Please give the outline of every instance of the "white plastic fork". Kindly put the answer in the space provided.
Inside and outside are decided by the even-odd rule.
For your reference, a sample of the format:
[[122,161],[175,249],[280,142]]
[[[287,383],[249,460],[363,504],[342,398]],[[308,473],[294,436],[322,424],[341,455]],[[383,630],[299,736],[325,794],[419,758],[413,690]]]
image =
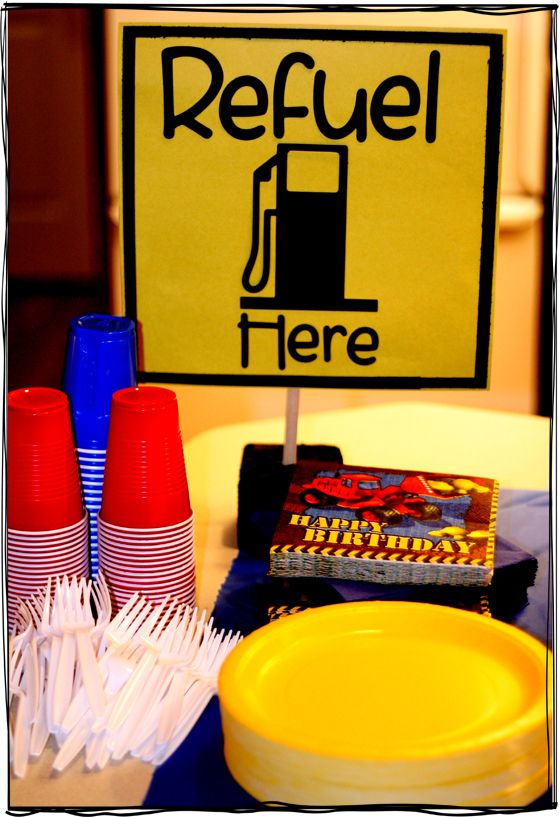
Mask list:
[[[71,620],[67,608],[71,598],[77,594],[77,580],[74,576],[70,584],[67,575],[62,578],[56,577],[54,599],[50,621],[51,625],[51,637],[60,640],[60,645],[56,671],[52,680],[51,705],[51,731],[57,732],[70,703],[74,679],[76,656],[76,642],[73,630],[70,625]],[[53,668],[49,668],[50,676]]]
[[[98,666],[105,683],[104,690],[106,697],[111,701],[115,694],[126,681],[132,672],[136,662],[131,659],[137,648],[134,638],[146,625],[154,611],[151,604],[136,592],[107,626],[103,634],[100,646],[101,656],[98,662]],[[86,690],[82,687],[72,702],[63,723],[65,737],[54,760],[53,768],[61,772],[74,758],[90,738],[92,725],[94,718],[89,708]],[[111,709],[106,708],[105,716]]]
[[[111,656],[109,660],[109,670],[105,688],[108,699],[108,703],[105,715],[105,722],[95,724],[88,738],[86,750],[86,768],[91,769],[95,766],[102,769],[110,757],[108,742],[111,736],[106,727],[107,723],[118,700],[118,694],[130,677],[144,655],[146,650],[144,639],[152,634],[168,603],[166,599],[154,609],[146,602],[149,613],[148,617],[141,616],[135,621],[141,621],[141,625],[131,634],[128,646],[125,651]],[[103,654],[102,663],[107,654]]]
[[[105,707],[105,697],[103,689],[103,680],[99,669],[91,636],[95,624],[90,604],[91,582],[82,581],[78,584],[74,576],[69,588],[67,584],[59,599],[59,606],[58,611],[60,626],[64,634],[74,636],[83,683],[92,711],[96,717],[102,717]],[[64,711],[68,710],[69,701]]]
[[[211,625],[202,633],[204,625],[204,612],[197,622],[195,616],[195,609],[182,643],[175,658],[171,656],[168,660],[172,669],[172,676],[169,688],[157,723],[156,738],[158,743],[165,742],[170,736],[176,723],[177,706],[188,687],[194,679],[192,671],[192,665],[197,653],[201,649],[201,645],[211,631]],[[196,621],[196,631],[194,626]]]
[[91,634],[92,640],[97,651],[104,632],[106,628],[111,620],[112,608],[111,598],[107,584],[103,574],[99,569],[95,582],[91,584],[91,594],[95,605],[96,613],[96,622]]
[[38,686],[40,695],[39,702],[32,727],[30,741],[30,752],[31,756],[36,757],[40,756],[46,745],[49,735],[49,731],[46,716],[46,679],[48,658],[47,657],[46,651],[39,649],[38,660],[39,669],[38,676]]
[[169,650],[161,652],[157,660],[162,670],[162,679],[159,685],[159,689],[154,691],[153,699],[150,709],[129,739],[131,753],[136,757],[139,748],[152,733],[158,734],[162,719],[171,731],[175,724],[176,709],[175,702],[180,701],[185,689],[193,680],[189,677],[192,663],[196,655],[212,635],[212,621],[205,623],[206,611],[198,619],[196,607],[192,612],[188,606]]
[[182,605],[175,612],[173,617],[160,633],[143,637],[146,651],[137,668],[136,677],[132,676],[123,689],[118,702],[119,708],[117,719],[113,717],[115,709],[107,721],[107,730],[110,734],[109,745],[114,760],[120,760],[130,749],[134,734],[143,723],[150,720],[150,713],[154,703],[159,699],[161,688],[165,686],[169,678],[168,669],[159,662],[160,655],[169,651],[177,631],[182,611]]
[[18,699],[13,725],[10,721],[10,751],[13,763],[14,774],[19,777],[24,776],[29,756],[31,726],[36,714],[39,701],[39,672],[37,656],[37,644],[35,636],[34,619],[26,602],[19,601],[9,642],[9,688],[8,707],[12,705],[14,698]]
[[11,636],[9,642],[9,687],[17,688],[21,686],[24,669],[23,653],[27,645],[28,637],[26,632]]
[[31,725],[33,724],[39,711],[42,695],[42,690],[39,679],[39,661],[37,637],[35,629],[32,628],[29,640],[27,643],[27,653],[25,659],[25,687],[28,698],[28,708]]
[[[144,724],[135,735],[135,741],[130,751],[133,756],[148,760],[152,757],[161,743],[172,735],[177,725],[177,716],[181,709],[183,697],[198,679],[197,666],[201,663],[203,655],[218,635],[212,628],[212,619],[205,625],[205,611],[197,623],[196,631],[193,636],[191,626],[183,641],[183,649],[176,653],[169,653],[160,655],[160,661],[168,667],[171,673],[171,679],[163,700],[157,701],[157,708],[151,714],[151,719],[145,719]],[[191,624],[196,620],[192,617]]]
[[46,674],[45,705],[46,723],[49,732],[54,732],[54,703],[57,672],[61,649],[61,638],[54,626],[52,610],[54,605],[51,596],[53,580],[49,576],[41,612],[40,631],[48,644],[47,663],[48,670]]
[[[125,652],[117,654],[110,659],[110,670],[105,689],[107,694],[108,701],[105,718],[109,718],[118,696],[117,694],[130,677],[135,667],[144,653],[144,647],[132,641]],[[105,728],[100,728],[97,722],[95,731],[91,728],[87,739],[86,752],[86,766],[89,770],[95,767],[103,768],[110,756],[108,745],[110,734]]]
[[37,665],[37,697],[35,703],[35,713],[32,725],[30,741],[30,754],[34,757],[40,756],[47,742],[49,735],[46,717],[46,675],[50,652],[50,644],[47,638],[41,633],[41,614],[45,601],[45,590],[39,590],[26,600],[26,605],[32,618],[34,625],[32,640],[33,649],[36,653]]
[[223,639],[223,630],[217,636],[207,653],[203,657],[199,667],[199,678],[188,689],[182,701],[181,709],[177,716],[176,726],[170,740],[165,743],[157,745],[154,752],[143,755],[144,759],[149,760],[156,766],[160,765],[172,755],[187,737],[205,709],[211,699],[217,691],[217,680],[220,669],[226,657],[242,638],[239,632],[234,634],[230,631]]
[[[58,771],[62,771],[86,745],[86,764],[88,768],[92,768],[94,764],[91,759],[92,752],[97,754],[106,739],[105,732],[92,732],[92,726],[95,719],[86,703],[86,710],[77,719],[70,730],[65,735],[53,764],[53,768]],[[134,652],[138,650],[137,646],[131,644],[124,652],[111,657],[109,680],[105,687],[108,701],[105,711],[105,718],[111,711],[114,700],[113,684],[117,692],[130,675],[135,664],[132,658]]]
[[24,666],[22,660],[23,651],[29,643],[31,639],[33,628],[33,623],[31,615],[23,603],[19,602],[11,634],[9,637],[8,648],[9,685],[20,686]]
[[31,635],[31,629],[34,624],[30,611],[25,601],[18,598],[15,617],[9,639],[11,643],[15,644],[22,640],[28,640]]
[[195,649],[194,660],[191,652],[182,668],[178,667],[167,695],[154,730],[149,735],[145,729],[132,753],[136,757],[156,763],[164,762],[161,758],[169,756],[187,736],[201,715],[211,697],[215,694],[218,671],[226,655],[241,638],[239,632],[235,636],[230,631],[226,636],[223,631],[210,630],[205,632],[205,636]]
[[[152,609],[146,599],[140,597],[139,593],[135,593],[108,624],[100,635],[100,642],[98,646],[98,665],[103,681],[107,679],[109,659],[116,653],[125,649],[143,621]],[[73,698],[62,724],[62,733],[68,734],[88,710],[88,699],[85,687],[82,686]]]
[[10,753],[13,773],[16,777],[20,778],[24,777],[27,769],[29,755],[30,723],[28,716],[27,697],[24,691],[19,687],[10,687],[10,695],[18,699],[17,709],[10,736],[11,740]]
[[148,649],[144,654],[125,685],[121,690],[118,698],[107,721],[101,726],[114,733],[121,725],[128,716],[130,704],[141,690],[146,677],[155,665],[157,661],[158,654],[162,647],[162,639],[166,637],[166,625],[172,613],[176,611],[179,603],[167,600],[167,608],[157,622],[157,612],[153,613],[151,618],[155,625],[149,635],[142,636],[142,641]]
[[104,723],[110,715],[120,690],[130,677],[144,653],[142,638],[150,633],[161,617],[170,599],[167,598],[155,608],[136,592],[108,626],[103,637],[106,647],[99,661],[99,667],[105,679],[105,691],[108,702],[104,717],[96,725],[96,732],[92,732],[94,719],[87,705],[87,699],[78,700],[78,695],[72,704],[64,725],[68,731],[56,757],[52,767],[61,772],[88,742],[87,766],[91,769],[100,754],[109,759],[106,751],[107,735],[104,731]]
[[199,623],[196,634],[189,639],[187,634],[184,643],[186,650],[180,652],[175,666],[171,683],[162,712],[157,725],[156,741],[157,745],[166,744],[177,725],[177,715],[180,710],[182,698],[187,690],[195,682],[197,675],[197,662],[201,662],[203,652],[208,648],[210,640],[213,636],[212,621],[205,630],[202,639],[200,639],[200,626],[204,621],[204,613]]
[[17,645],[13,652],[9,675],[9,706],[11,706],[14,698],[17,698],[17,707],[13,723],[10,723],[10,752],[13,772],[16,777],[24,777],[28,766],[31,726],[31,716],[29,698],[25,690],[25,676],[28,669],[27,660],[30,645],[22,640]]

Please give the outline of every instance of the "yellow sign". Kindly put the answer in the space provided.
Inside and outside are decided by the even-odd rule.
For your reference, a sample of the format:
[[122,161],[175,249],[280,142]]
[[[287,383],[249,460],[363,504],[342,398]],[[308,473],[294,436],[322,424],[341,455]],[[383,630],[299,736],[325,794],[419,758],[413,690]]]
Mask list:
[[500,32],[186,26],[124,26],[122,103],[123,237],[126,312],[137,321],[143,345],[143,380],[193,383],[373,387],[483,387],[487,384],[499,171],[504,41]]

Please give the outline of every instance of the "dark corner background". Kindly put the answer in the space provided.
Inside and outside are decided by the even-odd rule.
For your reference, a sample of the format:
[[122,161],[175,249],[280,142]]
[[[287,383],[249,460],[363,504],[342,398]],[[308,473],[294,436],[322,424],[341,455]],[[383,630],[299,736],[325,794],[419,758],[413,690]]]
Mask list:
[[101,7],[34,9],[20,8],[7,11],[8,223],[8,389],[34,385],[60,387],[68,321],[79,313],[108,310],[107,249],[105,235],[104,129],[103,112],[103,32]]

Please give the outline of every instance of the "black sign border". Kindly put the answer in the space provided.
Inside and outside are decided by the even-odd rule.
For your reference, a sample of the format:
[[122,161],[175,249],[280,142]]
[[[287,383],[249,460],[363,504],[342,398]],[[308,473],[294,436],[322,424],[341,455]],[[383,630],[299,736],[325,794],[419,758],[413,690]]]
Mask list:
[[504,54],[502,32],[482,32],[411,30],[404,31],[374,29],[304,28],[217,26],[186,25],[127,25],[123,27],[122,68],[122,217],[124,264],[125,310],[127,317],[137,322],[136,276],[134,119],[135,115],[135,72],[136,42],[138,38],[202,38],[271,39],[385,42],[474,45],[488,47],[490,55],[487,102],[486,141],[483,193],[483,208],[475,373],[473,377],[325,376],[280,374],[268,375],[243,374],[223,375],[138,371],[138,381],[185,384],[381,389],[415,389],[430,388],[483,389],[488,386],[492,292],[497,207],[499,155]]

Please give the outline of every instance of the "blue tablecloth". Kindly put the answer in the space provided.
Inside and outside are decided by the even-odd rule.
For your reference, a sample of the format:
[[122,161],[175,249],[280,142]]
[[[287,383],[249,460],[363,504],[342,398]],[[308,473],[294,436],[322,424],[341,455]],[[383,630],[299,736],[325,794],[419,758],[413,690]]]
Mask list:
[[[264,808],[235,782],[229,773],[224,758],[220,714],[216,696],[210,703],[190,735],[170,759],[155,772],[144,803],[144,807],[188,810],[260,810]],[[525,554],[518,552],[518,547],[537,560],[538,566],[534,583],[525,593],[518,595],[518,606],[513,605],[507,620],[543,641],[551,644],[552,614],[552,588],[549,569],[551,547],[549,497],[547,492],[501,490],[497,520],[497,535],[503,543],[501,550],[497,547],[496,564],[498,569],[524,560]],[[264,623],[270,580],[266,575],[267,562],[239,553],[217,599],[214,615],[217,626],[249,633]],[[339,587],[340,583],[331,582],[332,591],[342,593],[343,599],[371,597],[371,587],[360,587],[363,583],[351,583],[352,588]],[[382,597],[402,598],[396,588],[379,588]],[[533,805],[534,809],[550,806],[550,793]]]

